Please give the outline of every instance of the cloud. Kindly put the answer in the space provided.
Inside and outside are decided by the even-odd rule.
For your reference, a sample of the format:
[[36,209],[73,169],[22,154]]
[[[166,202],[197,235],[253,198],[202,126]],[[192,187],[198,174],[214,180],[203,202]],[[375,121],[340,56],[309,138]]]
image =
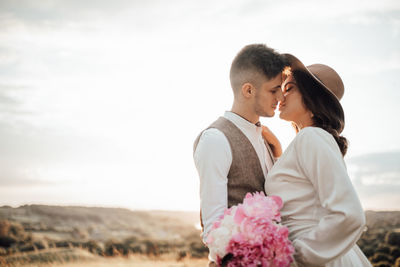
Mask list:
[[18,104],[18,100],[17,102],[14,98],[8,96],[8,95],[1,91],[1,88],[0,90],[0,105],[4,105],[11,106]]
[[62,116],[55,116],[51,123],[45,125],[41,120],[48,115],[38,112],[32,104],[33,100],[31,93],[37,89],[28,86],[8,84],[0,84],[0,186],[11,186],[44,185],[69,178],[60,177],[58,169],[62,170],[72,176],[80,177],[84,174],[78,172],[86,165],[88,169],[95,169],[99,166],[122,164],[126,164],[127,158],[119,147],[110,143],[108,139],[98,136],[82,135],[70,129],[65,125],[61,127],[56,121],[62,120]]
[[362,175],[368,174],[370,175],[374,175],[386,173],[390,173],[394,172],[400,174],[400,151],[390,151],[388,152],[376,153],[359,156],[351,158],[348,161],[349,164],[353,164],[358,167],[357,174]]
[[22,121],[14,122],[0,122],[0,145],[1,149],[0,160],[5,161],[13,160],[17,163],[15,167],[18,169],[18,164],[25,165],[37,165],[41,167],[48,165],[54,165],[68,163],[74,164],[85,163],[97,163],[101,164],[118,162],[124,160],[121,157],[121,152],[118,147],[110,144],[107,140],[97,136],[79,136],[72,132],[63,132],[63,129],[40,128],[28,123]]
[[135,22],[125,26],[129,28],[148,28],[155,23],[162,26],[182,15],[186,17],[186,13],[192,11],[197,12],[196,8],[192,8],[193,5],[186,2],[178,0],[166,2],[159,0],[142,1],[118,0],[114,1],[102,0],[86,0],[80,1],[58,0],[44,0],[42,1],[28,0],[15,1],[11,0],[2,0],[0,3],[0,26],[2,31],[9,29],[22,28],[28,28],[33,30],[42,28],[49,29],[56,29],[65,28],[77,30],[85,29],[91,31],[105,27],[110,27],[109,23],[114,24],[117,22]]
[[[0,203],[14,204],[18,203],[35,202],[51,203],[60,202],[67,203],[72,200],[86,204],[96,200],[97,205],[104,205],[120,195],[119,190],[131,191],[125,194],[125,201],[132,196],[133,189],[141,186],[134,183],[141,183],[134,179],[139,176],[137,172],[138,166],[144,165],[142,161],[143,154],[136,151],[124,151],[107,140],[98,137],[82,136],[60,132],[61,130],[39,129],[32,125],[19,123],[11,127],[4,123],[0,123]],[[108,201],[102,196],[111,190],[115,196],[110,196]],[[139,153],[139,160],[134,157]],[[144,188],[141,192],[146,192]]]
[[111,2],[106,0],[99,0],[93,1],[89,0],[83,1],[53,0],[42,0],[44,1],[26,0],[17,1],[9,0],[5,0],[0,2],[0,7],[2,18],[13,18],[19,21],[23,21],[27,23],[33,23],[37,25],[48,25],[54,23],[59,23],[64,21],[77,22],[83,19],[85,20],[92,17],[103,17],[116,15],[129,6],[140,6],[140,1],[119,0]]
[[358,193],[364,205],[368,209],[382,209],[397,210],[400,202],[400,151],[389,151],[387,152],[368,154],[351,158],[347,160],[349,172]]
[[0,168],[0,187],[19,187],[21,188],[35,186],[43,186],[50,185],[54,184],[54,182],[42,180],[34,173],[34,169],[26,170],[23,166],[19,165],[20,166],[15,166],[15,162],[6,162],[2,160]]
[[8,84],[0,84],[0,116],[5,114],[6,113],[15,113],[13,114],[21,113],[26,114],[27,112],[22,109],[22,103],[20,99],[19,99],[17,95],[22,94],[23,94],[25,90],[29,90],[28,87]]

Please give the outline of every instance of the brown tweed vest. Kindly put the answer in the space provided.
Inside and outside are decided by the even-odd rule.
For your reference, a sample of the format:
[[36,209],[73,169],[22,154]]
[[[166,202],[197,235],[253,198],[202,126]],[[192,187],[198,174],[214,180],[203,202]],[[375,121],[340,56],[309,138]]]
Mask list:
[[[240,129],[227,119],[223,117],[220,117],[206,129],[215,128],[221,131],[226,137],[230,145],[232,156],[232,163],[228,175],[228,201],[228,207],[241,203],[248,192],[257,192],[261,191],[264,192],[264,185],[265,179],[259,159],[253,146],[249,140]],[[195,151],[201,135],[201,133],[196,139],[194,143],[194,151]],[[270,152],[269,147],[267,147],[268,151]]]

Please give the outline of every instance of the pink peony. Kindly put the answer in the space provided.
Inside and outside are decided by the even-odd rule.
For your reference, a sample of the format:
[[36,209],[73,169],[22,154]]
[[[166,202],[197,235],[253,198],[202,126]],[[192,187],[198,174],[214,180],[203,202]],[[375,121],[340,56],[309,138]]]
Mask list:
[[219,266],[221,265],[223,257],[228,254],[232,254],[232,259],[229,261],[228,266],[275,266],[279,267],[289,266],[292,261],[292,256],[295,251],[288,238],[289,233],[287,227],[280,225],[280,210],[283,205],[281,198],[277,196],[266,197],[263,192],[251,194],[249,192],[245,197],[243,203],[226,210],[222,218],[214,224],[207,238],[207,244],[210,249],[211,256],[218,259]]

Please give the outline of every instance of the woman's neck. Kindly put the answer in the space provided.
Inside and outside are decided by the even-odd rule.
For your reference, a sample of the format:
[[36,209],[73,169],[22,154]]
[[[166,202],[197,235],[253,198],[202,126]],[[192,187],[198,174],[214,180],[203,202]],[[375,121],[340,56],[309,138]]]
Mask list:
[[307,117],[299,119],[300,120],[294,121],[293,122],[297,127],[299,131],[304,128],[307,127],[313,126],[314,124],[313,120],[312,120],[311,116],[307,116]]

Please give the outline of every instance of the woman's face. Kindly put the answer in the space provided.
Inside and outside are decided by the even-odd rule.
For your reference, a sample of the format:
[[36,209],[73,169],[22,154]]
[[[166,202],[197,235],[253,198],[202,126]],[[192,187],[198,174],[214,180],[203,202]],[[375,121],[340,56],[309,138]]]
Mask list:
[[294,78],[291,74],[286,79],[282,85],[282,89],[284,97],[284,100],[280,102],[279,108],[280,114],[280,118],[284,120],[290,121],[296,123],[300,128],[312,125],[312,113],[307,109],[302,100],[302,96]]

